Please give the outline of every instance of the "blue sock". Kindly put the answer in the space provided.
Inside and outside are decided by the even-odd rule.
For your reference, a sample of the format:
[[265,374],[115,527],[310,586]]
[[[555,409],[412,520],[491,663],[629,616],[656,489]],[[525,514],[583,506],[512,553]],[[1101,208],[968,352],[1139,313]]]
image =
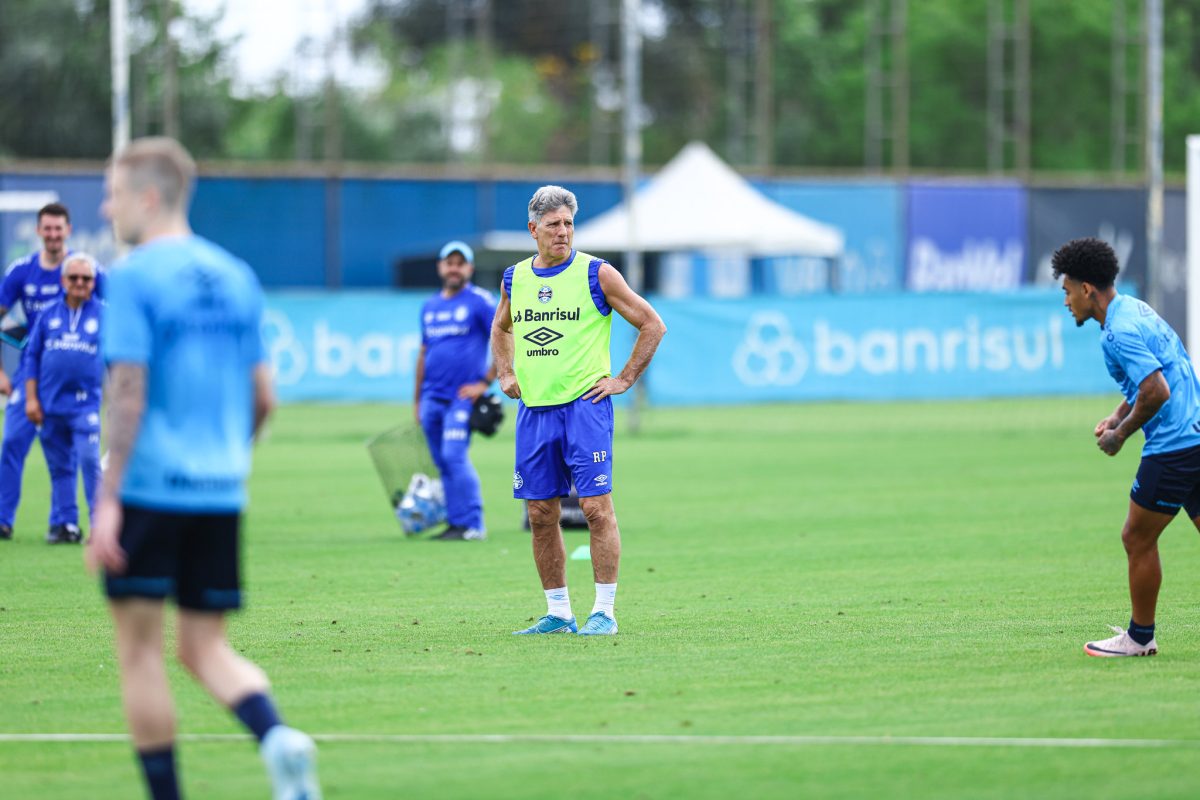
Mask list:
[[1141,645],[1145,645],[1154,639],[1155,625],[1153,624],[1147,626],[1139,625],[1131,618],[1128,629],[1129,636],[1136,642]]
[[180,796],[176,771],[174,750],[173,745],[162,749],[150,751],[139,751],[138,755],[142,765],[143,772],[152,800],[179,800]]
[[260,743],[272,727],[283,724],[271,700],[265,693],[255,693],[246,697],[234,706],[232,710],[238,718],[255,736]]

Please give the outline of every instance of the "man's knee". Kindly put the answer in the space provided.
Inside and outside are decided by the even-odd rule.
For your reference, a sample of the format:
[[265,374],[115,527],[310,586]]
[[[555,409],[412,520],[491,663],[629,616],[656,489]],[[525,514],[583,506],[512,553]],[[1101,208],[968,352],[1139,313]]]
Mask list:
[[556,526],[559,522],[560,508],[557,502],[542,500],[528,500],[528,506],[529,518],[531,527],[536,529]]
[[611,501],[611,494],[580,498],[580,506],[590,529],[594,529],[598,525],[615,524],[615,511]]
[[1149,529],[1136,525],[1126,525],[1122,531],[1122,542],[1125,552],[1130,556],[1138,556],[1152,551],[1156,548],[1158,536],[1161,530],[1157,531]]
[[180,637],[176,644],[176,656],[178,661],[193,675],[197,674],[201,669],[204,660],[202,648],[196,642]]

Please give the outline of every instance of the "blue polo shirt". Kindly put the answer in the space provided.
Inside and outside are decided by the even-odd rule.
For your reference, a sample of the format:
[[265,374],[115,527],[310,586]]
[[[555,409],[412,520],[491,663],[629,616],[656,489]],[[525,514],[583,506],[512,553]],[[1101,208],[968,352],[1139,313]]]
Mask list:
[[497,304],[493,294],[469,283],[452,297],[446,298],[439,292],[424,303],[421,312],[422,342],[425,348],[424,373],[421,395],[439,399],[451,399],[457,396],[457,390],[462,385],[484,380],[487,374],[488,352],[491,328]]
[[94,413],[100,410],[104,369],[100,349],[101,302],[93,298],[74,311],[62,299],[46,308],[41,313],[26,345],[25,378],[38,380],[38,396],[45,414],[73,416],[80,413]]
[[[0,285],[0,307],[12,310],[19,307],[25,316],[26,330],[32,333],[41,314],[64,296],[61,280],[61,265],[49,270],[43,268],[39,250],[10,264]],[[104,295],[105,279],[103,271],[98,268],[93,297],[102,299]],[[25,358],[23,353],[15,380],[24,380]]]

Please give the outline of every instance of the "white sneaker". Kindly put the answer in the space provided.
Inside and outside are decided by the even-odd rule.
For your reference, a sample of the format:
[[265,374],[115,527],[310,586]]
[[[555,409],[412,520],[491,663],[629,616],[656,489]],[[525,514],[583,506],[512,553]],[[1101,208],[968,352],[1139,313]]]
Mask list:
[[267,767],[272,784],[274,800],[320,800],[321,796],[315,769],[315,745],[312,739],[302,732],[283,725],[277,725],[268,732],[260,745],[260,753]]
[[1129,636],[1128,631],[1116,626],[1109,626],[1117,635],[1105,640],[1085,643],[1084,652],[1091,656],[1100,657],[1152,656],[1158,653],[1155,639],[1144,645],[1137,642]]

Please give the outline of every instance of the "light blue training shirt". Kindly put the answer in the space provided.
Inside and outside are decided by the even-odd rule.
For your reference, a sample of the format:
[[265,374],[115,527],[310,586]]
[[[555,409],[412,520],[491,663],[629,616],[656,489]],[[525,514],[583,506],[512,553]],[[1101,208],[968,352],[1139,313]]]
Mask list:
[[147,403],[120,494],[123,501],[136,506],[176,512],[229,513],[239,511],[246,503],[244,483],[250,469],[253,420],[253,369],[266,359],[260,331],[264,297],[257,277],[247,264],[202,237],[189,236],[158,239],[134,249],[110,274],[102,340],[105,362],[141,364],[147,368]]
[[1161,370],[1170,390],[1170,397],[1154,417],[1145,423],[1142,429],[1145,435],[1144,455],[1177,451],[1200,445],[1200,387],[1190,359],[1178,335],[1151,307],[1139,299],[1118,294],[1109,305],[1101,332],[1101,344],[1106,366],[1130,406],[1135,405],[1140,384],[1155,371]]

